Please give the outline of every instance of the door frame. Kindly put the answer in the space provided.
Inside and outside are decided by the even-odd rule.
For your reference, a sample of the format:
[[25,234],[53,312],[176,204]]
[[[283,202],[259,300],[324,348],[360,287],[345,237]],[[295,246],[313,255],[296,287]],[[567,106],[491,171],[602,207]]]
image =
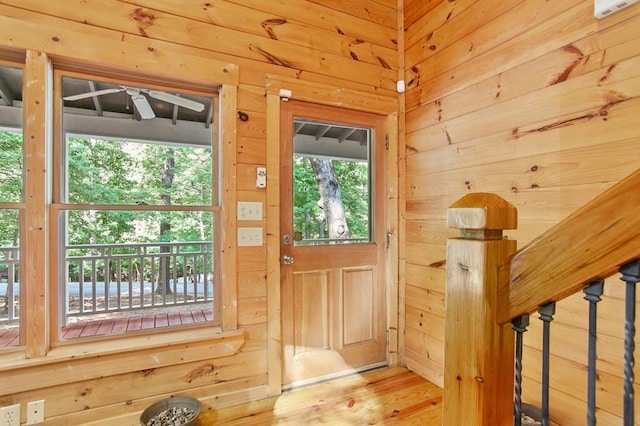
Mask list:
[[388,332],[387,361],[390,367],[398,364],[399,281],[398,269],[399,261],[399,238],[398,118],[398,96],[384,96],[348,89],[342,89],[319,83],[309,82],[278,76],[267,76],[266,83],[267,115],[266,142],[266,168],[267,172],[266,197],[267,296],[267,368],[268,378],[267,391],[269,396],[279,395],[282,390],[282,347],[280,269],[280,188],[279,184],[280,142],[280,104],[290,99],[378,114],[385,116],[385,139],[387,147],[387,192],[382,198],[388,206],[385,228],[388,236],[388,245],[383,266],[385,270],[386,316]]

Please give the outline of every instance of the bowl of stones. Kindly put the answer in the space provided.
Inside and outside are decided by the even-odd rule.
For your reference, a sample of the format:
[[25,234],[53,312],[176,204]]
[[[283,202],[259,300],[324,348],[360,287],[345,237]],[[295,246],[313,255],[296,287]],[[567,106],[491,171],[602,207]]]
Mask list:
[[201,404],[197,399],[190,397],[181,397],[172,397],[161,400],[153,404],[145,409],[140,416],[140,424],[143,426],[180,426],[195,425],[201,410]]

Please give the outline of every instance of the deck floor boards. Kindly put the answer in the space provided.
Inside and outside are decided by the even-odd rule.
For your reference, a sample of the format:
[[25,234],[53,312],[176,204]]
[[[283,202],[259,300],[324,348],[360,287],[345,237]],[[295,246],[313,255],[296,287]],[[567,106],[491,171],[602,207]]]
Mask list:
[[[177,312],[155,314],[135,315],[128,317],[108,318],[83,321],[72,323],[62,328],[61,339],[66,340],[81,337],[89,337],[99,335],[103,336],[113,334],[119,334],[128,331],[146,330],[151,329],[171,326],[202,323],[213,319],[213,311],[210,309],[196,309]],[[19,328],[12,328],[0,329],[0,348],[12,346],[17,346],[19,343]]]

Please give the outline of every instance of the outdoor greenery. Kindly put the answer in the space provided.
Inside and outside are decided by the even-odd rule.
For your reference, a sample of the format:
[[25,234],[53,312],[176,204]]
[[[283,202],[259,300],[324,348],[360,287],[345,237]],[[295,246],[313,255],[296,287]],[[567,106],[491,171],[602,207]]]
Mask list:
[[[18,131],[0,131],[0,202],[11,203],[22,202],[23,165],[22,133]],[[19,242],[18,210],[14,209],[0,209],[0,246],[17,246]]]
[[[158,144],[75,138],[68,138],[68,202],[76,204],[117,204],[128,205],[145,204],[149,205],[200,206],[210,204],[212,199],[212,158],[211,149],[177,146],[170,147]],[[68,244],[143,242],[192,241],[210,240],[213,236],[211,215],[203,212],[188,212],[178,211],[170,212],[119,210],[115,211],[79,210],[68,212],[69,231]],[[170,162],[171,183],[167,185],[162,183],[163,167]],[[162,222],[170,224],[160,231]]]
[[[206,205],[212,202],[212,158],[210,149],[187,147],[174,147],[168,151],[163,145],[78,138],[69,138],[67,145],[67,202],[74,204],[114,204],[133,205],[143,203],[151,205],[160,204],[161,196],[170,196],[171,205]],[[213,226],[212,214],[202,212],[169,212],[121,210],[71,210],[67,212],[68,234],[68,244],[108,244],[130,242],[185,241],[203,241],[211,238]],[[20,132],[1,131],[0,136],[0,194],[2,202],[20,202],[22,198],[22,136]],[[17,246],[18,209],[1,209],[0,214],[0,246]],[[174,166],[172,171],[175,177],[170,187],[164,187],[160,184],[163,161],[167,155],[171,155]],[[160,223],[163,219],[171,223],[168,233],[160,234]]]
[[[211,150],[197,147],[179,146],[70,137],[67,142],[67,177],[65,201],[72,204],[90,205],[134,205],[139,204],[160,205],[169,200],[172,206],[193,206],[210,204],[213,196],[212,183],[213,163]],[[85,209],[67,211],[68,245],[211,240],[213,233],[213,217],[209,213],[180,211],[170,212],[122,210],[96,210]],[[367,238],[369,234],[369,171],[366,163],[333,159],[332,164],[339,181],[342,200],[351,238]],[[308,158],[298,155],[294,159],[294,229],[308,239],[327,237],[326,220],[322,209],[317,181]],[[20,202],[22,198],[22,136],[20,132],[0,131],[0,202]],[[0,209],[0,246],[16,246],[18,242],[18,209]],[[162,169],[167,160],[171,161],[172,180],[170,186],[162,184]],[[160,233],[161,221],[169,221],[170,225],[165,232]]]
[[[302,156],[294,156],[294,231],[301,233],[304,239],[327,238],[328,234],[325,213],[322,208],[319,186],[309,158]],[[339,182],[341,197],[346,219],[349,229],[349,238],[369,238],[369,180],[367,163],[363,162],[340,160],[332,160],[331,162]]]
[[[170,146],[152,143],[129,142],[69,137],[65,148],[67,161],[63,168],[66,172],[64,203],[86,205],[139,205],[205,206],[210,204],[213,196],[212,180],[213,162],[211,149],[187,146]],[[171,211],[109,210],[87,208],[66,211],[67,245],[107,244],[212,241],[214,221],[212,211]],[[0,131],[0,202],[17,203],[22,201],[23,169],[22,132]],[[0,209],[0,247],[19,246],[19,209]],[[85,256],[90,254],[85,248],[67,250],[67,256]],[[69,278],[77,278],[78,266],[69,264]],[[200,246],[183,246],[180,252],[199,251]],[[161,180],[171,175],[170,184]],[[122,267],[128,267],[127,261]]]

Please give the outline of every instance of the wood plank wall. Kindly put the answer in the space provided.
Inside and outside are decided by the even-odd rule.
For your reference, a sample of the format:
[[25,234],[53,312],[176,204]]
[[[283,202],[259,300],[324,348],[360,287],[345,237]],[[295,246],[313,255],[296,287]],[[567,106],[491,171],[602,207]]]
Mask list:
[[[112,49],[117,57],[117,44],[121,39],[161,47],[158,52],[176,51],[199,57],[205,57],[239,66],[238,109],[248,115],[248,121],[238,121],[236,163],[237,167],[236,200],[266,202],[265,192],[255,188],[255,167],[267,164],[265,75],[299,79],[394,98],[399,69],[397,11],[395,0],[291,0],[275,1],[253,0],[220,0],[209,2],[194,0],[60,0],[2,0],[0,4],[0,26],[4,26],[6,36],[0,39],[0,47],[48,49],[55,45],[56,53],[83,61],[85,53],[101,49]],[[211,347],[201,344],[185,345],[175,361],[152,371],[142,370],[124,374],[109,375],[81,382],[71,381],[53,386],[38,385],[37,379],[25,392],[15,393],[0,392],[0,405],[46,398],[46,415],[50,424],[78,424],[143,409],[155,396],[181,392],[203,397],[208,407],[240,402],[266,396],[267,382],[267,288],[266,279],[267,249],[263,246],[237,248],[238,323],[245,337],[245,343],[238,354],[213,360],[202,356]],[[80,41],[87,36],[81,49],[60,46],[50,36],[62,31]],[[121,424],[135,424],[136,416],[124,417]],[[124,56],[120,65],[134,65],[134,59]],[[46,366],[36,366],[34,371],[47,375]],[[104,45],[92,45],[92,40],[105,39]],[[171,62],[171,54],[162,59]]]
[[[520,247],[640,166],[640,5],[635,5],[602,20],[593,18],[593,0],[432,0],[405,0],[406,151],[406,192],[405,215],[406,239],[403,282],[406,318],[404,362],[434,382],[442,384],[444,341],[445,240],[456,233],[446,227],[446,207],[468,192],[496,192],[519,209],[519,230],[507,232],[509,238],[517,239]],[[578,294],[560,303],[552,328],[551,383],[551,416],[563,424],[585,424],[586,303]],[[607,282],[599,326],[598,424],[621,424],[622,400],[622,283],[616,278]],[[526,340],[524,400],[539,403],[540,323],[535,314]]]

